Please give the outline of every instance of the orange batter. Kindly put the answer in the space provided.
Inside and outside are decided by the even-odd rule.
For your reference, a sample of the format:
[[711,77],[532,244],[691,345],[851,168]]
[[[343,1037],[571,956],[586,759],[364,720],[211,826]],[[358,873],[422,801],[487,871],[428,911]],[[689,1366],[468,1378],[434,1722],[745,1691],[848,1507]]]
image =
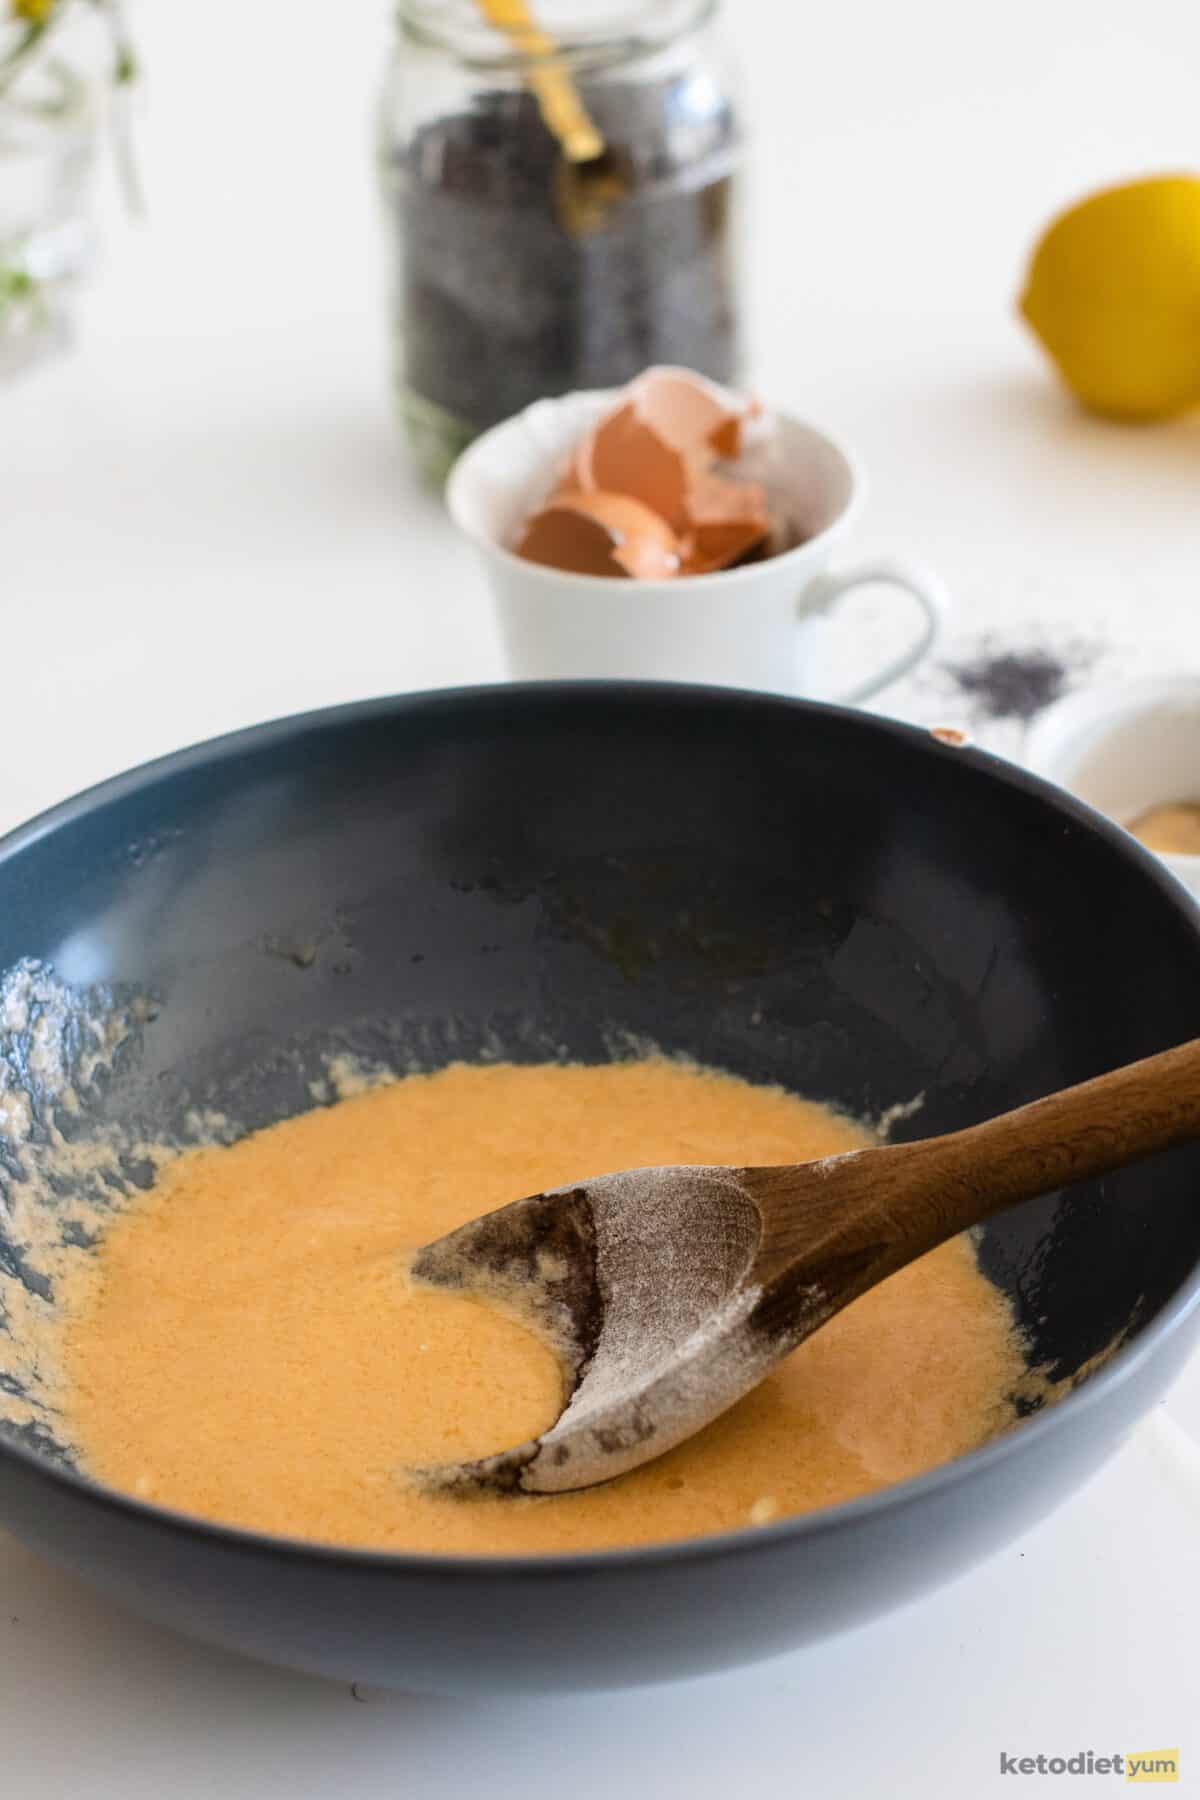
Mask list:
[[412,1465],[481,1456],[544,1431],[562,1407],[562,1375],[551,1351],[516,1322],[469,1299],[408,1284],[405,1254],[478,1213],[528,1193],[621,1167],[659,1163],[783,1163],[856,1147],[868,1140],[860,1127],[782,1092],[662,1059],[597,1067],[460,1066],[382,1086],[222,1148],[185,1153],[111,1227],[66,1308],[64,1350],[68,1423],[87,1470],[110,1485],[213,1520],[299,1537],[396,1550],[502,1554],[586,1549],[694,1536],[806,1511],[909,1477],[976,1445],[1006,1425],[1025,1365],[1005,1301],[978,1271],[970,1242],[958,1239],[900,1273],[835,1319],[722,1419],[662,1459],[602,1487],[562,1497],[459,1499],[422,1492],[405,1474]]

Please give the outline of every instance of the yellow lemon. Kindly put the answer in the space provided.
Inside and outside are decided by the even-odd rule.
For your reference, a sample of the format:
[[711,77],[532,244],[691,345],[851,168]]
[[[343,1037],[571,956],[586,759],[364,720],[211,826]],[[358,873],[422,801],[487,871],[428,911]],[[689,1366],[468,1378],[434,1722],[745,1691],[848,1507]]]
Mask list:
[[1022,313],[1076,396],[1090,409],[1116,418],[1149,420],[1180,413],[1200,404],[1200,177],[1170,176],[1136,181],[1093,194],[1054,219],[1035,248],[1020,303]]

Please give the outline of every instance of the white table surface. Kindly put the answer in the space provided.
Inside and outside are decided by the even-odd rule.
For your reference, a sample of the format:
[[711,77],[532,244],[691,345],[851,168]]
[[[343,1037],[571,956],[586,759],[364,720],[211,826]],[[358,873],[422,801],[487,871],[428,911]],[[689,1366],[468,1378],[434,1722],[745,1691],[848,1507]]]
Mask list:
[[[389,416],[380,250],[368,151],[370,94],[383,59],[384,1],[143,4],[133,14],[151,77],[141,141],[152,219],[140,230],[113,221],[104,268],[84,297],[76,349],[0,389],[0,613],[5,753],[0,766],[0,828],[119,768],[219,731],[324,702],[501,675],[492,622],[472,561],[405,469]],[[1010,312],[1025,248],[1047,211],[1079,190],[1127,173],[1195,164],[1200,97],[1200,11],[1187,0],[1017,0],[982,12],[940,1],[838,8],[733,0],[758,138],[748,256],[755,297],[754,374],[761,391],[847,434],[874,478],[860,548],[919,554],[943,572],[959,603],[952,665],[990,644],[1090,652],[1092,673],[1200,666],[1200,421],[1130,432],[1085,419],[1063,402]],[[1200,1791],[1200,1450],[1200,1369],[1195,1368],[1104,1472],[1047,1523],[945,1591],[839,1641],[726,1677],[625,1695],[488,1704],[362,1693],[254,1666],[130,1620],[0,1534],[0,1792],[23,1800],[236,1796],[653,1795],[985,1796],[1008,1790],[998,1755],[1182,1747],[1182,1791]],[[956,722],[970,710],[945,668],[932,670],[882,704],[927,722]],[[852,627],[882,615],[867,597],[841,630],[842,661],[859,653]],[[1020,732],[1001,720],[992,740],[1015,749]]]

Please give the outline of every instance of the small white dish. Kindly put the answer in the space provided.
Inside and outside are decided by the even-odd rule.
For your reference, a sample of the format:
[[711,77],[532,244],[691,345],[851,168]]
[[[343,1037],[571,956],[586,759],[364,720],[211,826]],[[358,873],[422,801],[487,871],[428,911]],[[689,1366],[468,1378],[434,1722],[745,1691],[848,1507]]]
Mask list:
[[[1151,808],[1174,803],[1200,802],[1200,680],[1199,676],[1151,678],[1102,685],[1072,693],[1045,712],[1032,728],[1025,748],[1029,769],[1071,791],[1078,798],[1126,827]],[[1160,859],[1194,895],[1200,897],[1200,855],[1161,854]]]
[[[544,499],[567,455],[619,398],[614,390],[573,393],[538,402],[478,438],[456,462],[445,491],[450,518],[479,551],[494,598],[510,676],[515,679],[616,678],[687,681],[804,695],[814,694],[815,627],[840,597],[862,583],[883,583],[907,592],[925,615],[914,641],[840,694],[819,696],[848,703],[862,701],[913,668],[937,641],[949,604],[944,587],[928,570],[888,557],[844,569],[829,569],[831,557],[858,511],[865,484],[852,456],[826,432],[778,412],[771,417],[773,459],[786,476],[794,518],[804,527],[806,542],[761,562],[675,580],[632,580],[562,572],[521,559],[509,548],[523,519]],[[731,409],[740,403],[730,391],[709,383]]]

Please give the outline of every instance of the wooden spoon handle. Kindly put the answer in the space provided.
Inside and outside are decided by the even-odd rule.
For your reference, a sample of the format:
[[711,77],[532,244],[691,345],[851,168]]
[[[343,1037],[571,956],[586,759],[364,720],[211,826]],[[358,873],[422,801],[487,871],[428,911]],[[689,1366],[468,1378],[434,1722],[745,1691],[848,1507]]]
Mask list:
[[1200,1038],[960,1131],[901,1147],[894,1200],[904,1197],[905,1235],[911,1218],[915,1236],[939,1241],[1014,1204],[1076,1181],[1113,1171],[1144,1156],[1200,1137]]

